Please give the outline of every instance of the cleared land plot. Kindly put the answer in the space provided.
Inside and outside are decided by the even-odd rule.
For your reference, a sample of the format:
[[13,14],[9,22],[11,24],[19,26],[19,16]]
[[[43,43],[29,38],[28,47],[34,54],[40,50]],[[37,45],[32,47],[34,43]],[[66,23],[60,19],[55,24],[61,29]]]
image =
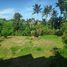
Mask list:
[[3,41],[0,42],[0,58],[7,59],[8,58],[12,58],[25,55],[29,54],[33,54],[32,55],[34,58],[43,56],[48,57],[53,55],[53,54],[52,50],[51,52],[52,48],[56,47],[59,48],[63,48],[64,45],[61,38],[54,35],[45,35],[38,38],[35,38],[27,36],[16,36],[8,37],[8,38],[3,40]]

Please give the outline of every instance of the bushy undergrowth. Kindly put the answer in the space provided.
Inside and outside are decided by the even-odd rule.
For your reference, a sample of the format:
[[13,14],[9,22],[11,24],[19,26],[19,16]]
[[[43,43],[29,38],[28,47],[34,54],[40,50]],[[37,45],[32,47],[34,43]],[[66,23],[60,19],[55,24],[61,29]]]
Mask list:
[[56,30],[55,35],[60,36],[64,35],[62,34],[64,33],[60,30]]
[[64,43],[66,43],[67,45],[67,33],[65,33],[62,38]]

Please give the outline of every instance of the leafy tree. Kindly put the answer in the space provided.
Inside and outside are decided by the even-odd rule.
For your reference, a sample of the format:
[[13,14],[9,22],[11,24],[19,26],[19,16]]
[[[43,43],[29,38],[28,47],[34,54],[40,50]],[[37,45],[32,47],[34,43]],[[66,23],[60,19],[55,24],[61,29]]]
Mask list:
[[15,13],[14,16],[14,23],[13,24],[14,28],[14,32],[17,31],[18,32],[21,24],[20,23],[21,17],[22,17],[20,13]]

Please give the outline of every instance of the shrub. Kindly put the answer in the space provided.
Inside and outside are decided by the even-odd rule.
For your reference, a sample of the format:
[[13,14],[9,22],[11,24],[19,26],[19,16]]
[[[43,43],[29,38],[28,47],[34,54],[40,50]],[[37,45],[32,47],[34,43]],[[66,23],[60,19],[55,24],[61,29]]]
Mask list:
[[64,35],[62,34],[64,33],[60,30],[56,30],[55,35],[60,36]]
[[64,43],[66,43],[67,45],[67,33],[65,33],[62,38]]
[[40,36],[44,34],[44,26],[42,24],[39,24],[35,25],[35,26],[34,30],[31,31],[31,35],[36,37]]
[[67,44],[65,44],[64,47],[65,48],[67,49]]
[[33,36],[34,35],[36,37],[43,35],[48,35],[46,34],[51,35],[52,35],[56,32],[54,31],[56,30],[50,29],[48,27],[41,24],[37,24],[35,27],[35,30],[31,30],[33,31],[31,32]]
[[55,30],[49,29],[46,31],[46,34],[51,35],[55,34]]
[[66,58],[67,58],[67,48],[64,47],[63,49],[60,49],[60,54]]
[[62,24],[62,28],[63,32],[67,32],[67,23],[66,22]]
[[5,37],[6,37],[12,34],[13,33],[13,29],[11,23],[7,22],[8,23],[4,23],[3,28],[1,32],[1,35]]
[[6,39],[8,35],[9,36],[11,33],[11,31],[7,29],[3,29],[1,35],[2,33],[2,37],[3,35]]
[[32,36],[38,37],[39,35],[37,31],[36,30],[32,30],[31,33]]
[[7,36],[10,36],[12,34],[13,30],[12,29],[4,28],[3,29],[1,33],[2,35],[3,36],[7,38]]
[[40,36],[40,32],[36,30],[34,33],[35,38],[36,37]]
[[25,36],[30,36],[31,35],[31,31],[29,27],[28,26],[23,30],[22,35]]

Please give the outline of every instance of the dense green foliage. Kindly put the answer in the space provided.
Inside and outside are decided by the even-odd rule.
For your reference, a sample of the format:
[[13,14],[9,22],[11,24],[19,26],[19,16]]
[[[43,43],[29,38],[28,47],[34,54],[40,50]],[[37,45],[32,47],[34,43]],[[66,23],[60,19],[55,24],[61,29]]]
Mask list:
[[67,45],[67,33],[65,33],[62,38],[63,38],[64,43],[66,43]]

